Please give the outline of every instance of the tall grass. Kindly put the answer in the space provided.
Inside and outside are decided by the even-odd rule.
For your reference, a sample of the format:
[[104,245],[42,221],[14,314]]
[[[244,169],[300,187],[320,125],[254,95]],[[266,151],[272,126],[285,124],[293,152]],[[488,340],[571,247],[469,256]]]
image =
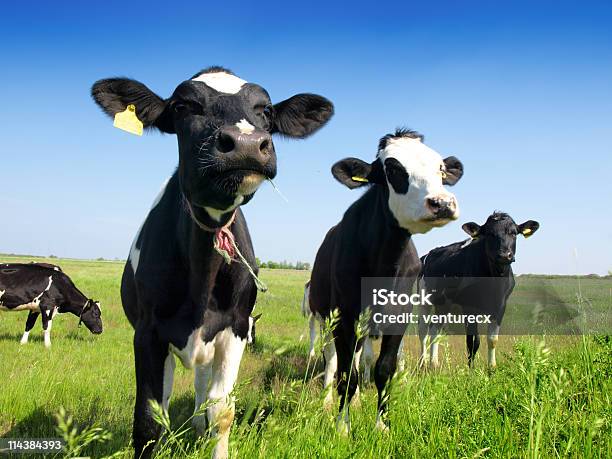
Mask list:
[[[265,314],[258,323],[258,344],[243,358],[239,383],[235,390],[236,416],[230,439],[230,453],[243,458],[295,457],[299,458],[426,457],[472,458],[477,457],[610,457],[612,446],[612,344],[609,337],[500,337],[498,369],[490,373],[479,355],[472,371],[467,368],[463,338],[445,336],[440,369],[432,373],[417,370],[417,339],[408,337],[407,370],[396,377],[389,391],[391,429],[386,433],[375,430],[377,399],[375,387],[362,388],[360,406],[351,408],[351,432],[346,438],[336,433],[336,412],[324,412],[320,373],[323,364],[320,353],[309,363],[304,335],[307,326],[298,309],[307,273],[284,271],[265,271],[261,274],[271,291],[259,298],[257,309]],[[51,350],[43,349],[39,324],[26,347],[18,344],[26,316],[11,312],[0,316],[0,370],[4,383],[0,395],[0,437],[65,437],[70,445],[69,455],[131,458],[130,435],[135,390],[133,373],[132,330],[123,315],[118,296],[121,264],[58,261],[88,295],[102,300],[105,333],[97,337],[75,326],[78,319],[59,315],[54,321]],[[163,458],[191,458],[208,457],[214,445],[210,438],[197,439],[189,425],[193,410],[193,373],[178,367],[169,415],[158,412],[165,434],[156,454]]]

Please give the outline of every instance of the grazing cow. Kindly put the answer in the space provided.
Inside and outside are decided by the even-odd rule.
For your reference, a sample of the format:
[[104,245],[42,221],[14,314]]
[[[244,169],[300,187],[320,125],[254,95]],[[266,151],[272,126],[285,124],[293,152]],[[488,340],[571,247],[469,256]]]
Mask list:
[[[443,184],[454,185],[463,174],[463,166],[454,156],[444,159],[436,152],[424,144],[422,135],[408,130],[398,130],[381,138],[376,159],[370,164],[355,158],[342,159],[332,167],[332,173],[337,180],[351,189],[371,184],[369,188],[345,213],[340,223],[330,229],[317,253],[311,278],[309,301],[310,310],[319,317],[329,317],[332,310],[339,309],[339,320],[333,331],[334,339],[324,350],[326,358],[326,382],[330,382],[337,361],[338,394],[340,398],[339,429],[345,431],[349,429],[349,403],[357,388],[357,373],[353,364],[353,350],[359,352],[362,344],[356,340],[355,326],[361,312],[361,277],[415,278],[420,270],[420,262],[411,238],[412,234],[427,232],[435,227],[440,227],[457,218],[459,211],[455,196],[444,189]],[[375,367],[375,380],[379,395],[377,426],[386,430],[387,399],[384,395],[386,387],[396,369],[398,349],[402,339],[403,327],[397,335],[383,335],[380,354]]]
[[[427,325],[423,319],[423,314],[443,315],[449,313],[452,305],[458,305],[464,314],[475,317],[480,314],[482,322],[489,315],[488,332],[488,363],[491,368],[496,366],[495,349],[508,298],[514,288],[515,282],[511,266],[516,257],[516,241],[518,233],[528,238],[540,227],[538,222],[529,220],[519,225],[506,213],[494,212],[483,226],[470,222],[463,225],[463,229],[470,237],[469,240],[434,249],[421,258],[423,267],[419,280],[419,286],[432,293],[431,300],[434,306],[422,306],[419,323],[419,333],[421,344],[420,365],[426,365],[428,360],[435,369],[438,365],[438,345],[437,338],[442,327],[438,322]],[[473,361],[480,344],[477,323],[466,322],[465,327],[469,366],[473,366]]]
[[111,117],[131,106],[144,126],[177,135],[179,155],[178,168],[163,188],[134,240],[122,277],[121,296],[125,313],[135,329],[134,343],[136,378],[136,395],[133,430],[133,442],[137,457],[150,457],[161,428],[153,419],[150,401],[155,400],[167,409],[171,393],[176,354],[185,367],[195,369],[195,409],[210,398],[207,414],[195,416],[193,422],[198,434],[205,434],[209,422],[217,439],[213,457],[227,457],[229,433],[234,416],[234,402],[231,396],[249,331],[249,317],[255,302],[258,283],[254,252],[244,216],[239,207],[249,202],[262,182],[276,176],[276,155],[271,135],[276,133],[293,138],[306,138],[324,125],[333,114],[333,105],[326,98],[311,94],[300,94],[273,105],[267,92],[259,85],[247,82],[222,67],[211,67],[180,83],[169,99],[162,99],[140,82],[122,78],[99,80],[92,88],[93,99]]
[[44,333],[44,343],[47,348],[51,346],[50,335],[53,317],[58,313],[70,312],[79,318],[79,324],[84,323],[93,334],[101,334],[103,329],[99,303],[86,297],[74,284],[71,279],[56,266],[44,263],[12,263],[10,264],[0,264],[0,310],[11,311],[29,310],[29,314],[26,323],[25,331],[20,342],[25,345],[28,341],[29,334],[40,314]]

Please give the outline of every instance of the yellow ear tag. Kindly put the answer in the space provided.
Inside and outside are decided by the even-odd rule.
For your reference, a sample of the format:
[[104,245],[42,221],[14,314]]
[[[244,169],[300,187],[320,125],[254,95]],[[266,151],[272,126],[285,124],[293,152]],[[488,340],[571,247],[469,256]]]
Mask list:
[[368,183],[368,180],[366,178],[355,176],[351,177],[352,180],[358,182]]
[[129,104],[125,111],[115,114],[113,126],[128,132],[136,135],[141,136],[143,132],[143,123],[137,118],[134,104]]
[[525,228],[522,232],[522,233],[524,237],[528,237],[531,236],[532,232],[533,231],[529,228]]

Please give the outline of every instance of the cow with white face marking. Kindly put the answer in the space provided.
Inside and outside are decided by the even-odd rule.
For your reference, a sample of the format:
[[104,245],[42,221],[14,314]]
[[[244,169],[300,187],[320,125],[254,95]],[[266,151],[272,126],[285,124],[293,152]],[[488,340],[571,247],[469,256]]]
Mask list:
[[133,442],[137,457],[150,457],[161,428],[153,419],[149,401],[155,400],[167,409],[171,392],[176,355],[185,367],[195,369],[195,410],[208,399],[212,401],[205,415],[196,416],[193,422],[199,435],[205,434],[209,422],[217,438],[213,457],[228,456],[228,438],[234,415],[234,403],[231,395],[247,338],[251,313],[257,292],[255,256],[244,217],[239,207],[251,199],[262,181],[276,176],[276,155],[271,135],[276,133],[295,138],[307,138],[326,123],[333,114],[333,106],[326,98],[311,94],[300,94],[273,105],[267,92],[259,85],[246,82],[221,67],[212,67],[179,84],[170,98],[163,100],[140,82],[121,78],[102,80],[94,84],[91,95],[111,117],[134,104],[136,114],[143,125],[177,135],[179,155],[178,168],[164,187],[135,239],[123,273],[121,293],[124,310],[135,331],[136,396],[133,431]]
[[79,324],[84,323],[89,330],[96,335],[102,333],[103,328],[99,303],[86,297],[74,284],[71,279],[56,266],[44,263],[11,263],[9,264],[0,264],[0,310],[9,311],[29,311],[24,334],[21,339],[21,344],[27,344],[30,332],[40,314],[42,322],[45,347],[51,347],[50,333],[53,319],[57,313],[71,313],[79,318]]
[[[488,364],[493,369],[496,365],[495,349],[501,324],[505,313],[507,301],[515,286],[515,282],[511,265],[515,260],[517,235],[528,237],[534,234],[539,228],[539,222],[530,220],[518,225],[514,221],[507,213],[493,212],[482,227],[474,222],[465,223],[462,228],[470,236],[468,240],[433,249],[421,259],[423,267],[419,279],[419,285],[430,293],[433,306],[421,306],[421,315],[434,313],[442,315],[449,312],[452,305],[458,305],[464,314],[475,317],[479,315],[488,318]],[[426,324],[424,320],[419,320],[419,334],[421,342],[421,365],[429,364],[434,368],[438,367],[438,336],[442,327],[437,323]],[[468,354],[468,364],[471,368],[480,343],[477,323],[467,323],[465,329]]]
[[[321,318],[329,317],[333,309],[339,309],[339,321],[333,332],[334,338],[324,349],[326,360],[325,383],[330,384],[337,365],[338,392],[340,399],[339,429],[344,430],[349,428],[348,403],[357,389],[357,371],[354,365],[353,352],[360,353],[362,342],[357,342],[355,326],[362,309],[360,294],[362,277],[415,278],[420,270],[420,261],[411,238],[412,234],[424,233],[458,218],[459,210],[455,196],[444,189],[444,185],[454,185],[463,174],[462,164],[454,157],[444,158],[423,143],[423,137],[413,131],[399,130],[380,139],[376,161],[368,163],[355,158],[347,158],[335,164],[331,170],[335,178],[350,189],[370,184],[370,188],[346,211],[340,223],[329,230],[316,256],[311,279],[308,305],[312,313]],[[387,399],[384,395],[386,386],[396,370],[398,349],[404,332],[398,328],[396,335],[383,335],[381,350],[375,369],[375,380],[379,395],[377,427],[386,429]]]

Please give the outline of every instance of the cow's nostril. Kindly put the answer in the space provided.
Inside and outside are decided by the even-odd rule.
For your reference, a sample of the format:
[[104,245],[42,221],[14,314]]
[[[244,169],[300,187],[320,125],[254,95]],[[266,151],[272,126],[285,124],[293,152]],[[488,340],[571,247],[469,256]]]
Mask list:
[[427,200],[427,204],[430,208],[432,211],[436,212],[440,209],[441,205],[441,201],[439,199],[435,198],[428,198]]
[[227,153],[235,149],[235,144],[234,140],[231,136],[227,134],[222,132],[217,137],[215,148],[221,153]]
[[259,149],[262,154],[267,155],[269,154],[270,146],[270,142],[268,139],[264,139],[261,143]]

